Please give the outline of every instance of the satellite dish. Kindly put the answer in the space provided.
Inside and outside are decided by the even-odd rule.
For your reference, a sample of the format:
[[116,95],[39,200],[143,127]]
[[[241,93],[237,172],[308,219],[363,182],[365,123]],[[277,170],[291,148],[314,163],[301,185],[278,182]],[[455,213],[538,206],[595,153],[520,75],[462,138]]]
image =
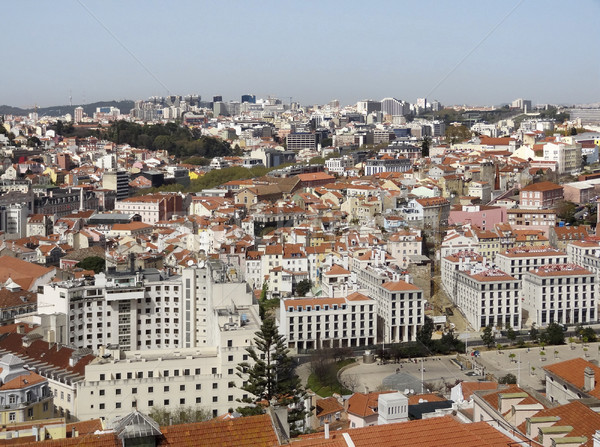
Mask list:
[[194,262],[193,260],[189,260],[188,259],[187,264],[189,267],[193,266]]
[[203,261],[199,261],[198,264],[198,268],[204,268],[205,266],[205,262]]

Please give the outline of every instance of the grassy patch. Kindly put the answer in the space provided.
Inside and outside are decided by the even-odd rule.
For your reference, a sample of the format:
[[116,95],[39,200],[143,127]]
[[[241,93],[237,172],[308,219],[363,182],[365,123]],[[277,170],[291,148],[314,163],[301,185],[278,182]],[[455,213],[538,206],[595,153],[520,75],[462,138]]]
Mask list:
[[[350,394],[352,393],[352,391],[342,386],[337,379],[337,374],[335,375],[335,379],[330,379],[328,384],[322,383],[320,378],[312,372],[307,380],[307,387],[317,394],[322,397],[329,397],[336,393],[341,395]],[[338,362],[335,364],[336,368],[336,373],[343,367],[355,362],[356,359],[350,358]]]

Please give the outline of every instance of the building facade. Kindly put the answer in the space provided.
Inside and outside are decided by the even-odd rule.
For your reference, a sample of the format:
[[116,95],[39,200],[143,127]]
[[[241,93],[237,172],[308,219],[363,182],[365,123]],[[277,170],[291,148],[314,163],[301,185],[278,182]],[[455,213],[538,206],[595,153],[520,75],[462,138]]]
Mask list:
[[529,271],[523,275],[523,309],[528,312],[529,320],[538,327],[544,327],[553,322],[561,324],[587,324],[596,321],[597,304],[595,298],[596,275],[584,268],[573,264],[555,264],[541,266]]
[[377,320],[374,300],[360,293],[356,292],[345,297],[335,298],[303,298],[283,300],[280,309],[280,333],[287,339],[288,347],[296,352],[300,352],[306,349],[314,349],[336,347],[353,347],[368,346],[376,343],[377,327]]

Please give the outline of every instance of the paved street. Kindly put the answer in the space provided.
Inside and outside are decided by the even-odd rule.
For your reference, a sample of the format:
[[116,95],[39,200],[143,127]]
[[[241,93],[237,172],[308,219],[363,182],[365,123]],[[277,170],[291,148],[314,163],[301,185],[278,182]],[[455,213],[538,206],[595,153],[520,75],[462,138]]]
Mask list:
[[[496,351],[481,351],[481,356],[475,360],[485,373],[493,374],[497,379],[507,374],[511,373],[520,378],[520,384],[539,390],[543,390],[543,386],[541,381],[544,377],[542,367],[558,362],[578,357],[585,357],[585,352],[581,344],[575,344],[573,350],[568,344],[561,346],[548,346],[543,350],[546,354],[544,362],[540,354],[541,348],[526,348],[505,350],[500,353]],[[356,365],[342,371],[341,380],[348,386],[354,385],[356,391],[364,392],[365,390],[374,391],[382,388],[382,383],[386,377],[399,373],[407,373],[421,381],[421,362],[419,358],[416,364],[405,362],[400,364],[391,363],[384,365],[374,363],[365,365],[360,357]],[[428,384],[433,384],[436,389],[441,389],[443,384],[454,384],[457,379],[470,381],[482,379],[482,375],[476,375],[471,371],[461,371],[459,366],[452,361],[457,355],[425,358],[423,362],[423,381]],[[589,343],[587,347],[588,360],[598,360],[600,343]],[[515,354],[514,358],[509,357],[511,353]]]

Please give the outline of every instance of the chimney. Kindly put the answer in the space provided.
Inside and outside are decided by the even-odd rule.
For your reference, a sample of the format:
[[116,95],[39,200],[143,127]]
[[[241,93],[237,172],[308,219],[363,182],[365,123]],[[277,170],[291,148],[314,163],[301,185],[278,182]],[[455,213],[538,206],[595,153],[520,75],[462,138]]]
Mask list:
[[324,428],[324,435],[325,439],[329,439],[330,438],[329,425],[329,421],[325,421]]
[[584,371],[584,390],[586,391],[590,391],[594,389],[595,387],[595,374],[594,370],[590,367],[586,367]]

